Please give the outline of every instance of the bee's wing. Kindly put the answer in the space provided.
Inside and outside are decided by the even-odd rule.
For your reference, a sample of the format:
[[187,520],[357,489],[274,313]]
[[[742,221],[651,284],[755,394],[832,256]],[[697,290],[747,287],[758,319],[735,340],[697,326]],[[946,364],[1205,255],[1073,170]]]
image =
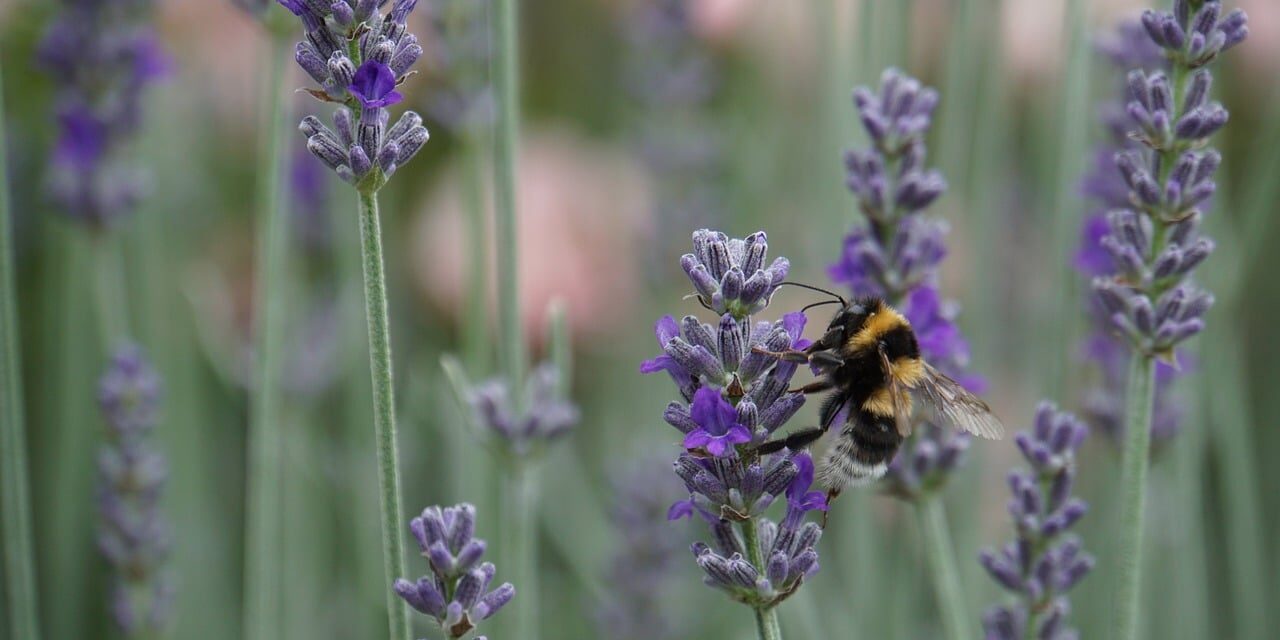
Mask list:
[[[912,427],[910,416],[911,410],[905,403],[904,395],[895,376],[887,374],[888,386],[888,392],[890,396],[893,410],[896,429],[900,436],[905,438],[911,435]],[[885,372],[892,372],[892,366],[886,352],[883,348],[878,351]]]
[[988,439],[1001,439],[1004,434],[1004,428],[999,419],[994,416],[986,402],[964,389],[958,382],[925,363],[924,368],[925,374],[920,383],[916,384],[914,397],[922,402],[940,422],[948,424],[963,431]]

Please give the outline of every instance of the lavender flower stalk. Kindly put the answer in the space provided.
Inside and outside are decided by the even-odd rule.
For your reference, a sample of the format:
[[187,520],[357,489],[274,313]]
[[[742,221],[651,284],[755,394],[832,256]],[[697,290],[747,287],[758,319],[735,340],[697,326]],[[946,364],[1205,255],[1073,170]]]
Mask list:
[[1227,122],[1226,108],[1210,99],[1212,76],[1206,65],[1247,36],[1247,17],[1239,9],[1225,15],[1219,0],[1175,0],[1172,12],[1145,11],[1141,21],[1151,40],[1163,50],[1169,66],[1167,71],[1136,69],[1129,73],[1128,133],[1144,147],[1115,154],[1116,173],[1128,188],[1130,204],[1107,213],[1108,232],[1099,241],[1115,261],[1114,271],[1093,279],[1092,289],[1112,328],[1125,339],[1133,353],[1126,393],[1126,439],[1122,464],[1120,566],[1113,637],[1128,640],[1135,637],[1139,610],[1145,489],[1153,416],[1156,358],[1174,363],[1176,346],[1203,330],[1205,316],[1214,296],[1194,284],[1191,275],[1213,250],[1213,242],[1199,233],[1202,209],[1215,190],[1213,177],[1222,157],[1207,146],[1207,139]]
[[[710,526],[714,545],[694,544],[695,559],[706,575],[703,581],[754,609],[760,639],[773,640],[781,637],[775,609],[819,569],[816,544],[821,532],[817,524],[804,522],[807,511],[827,509],[824,494],[808,491],[813,480],[813,463],[808,454],[784,451],[764,456],[757,449],[804,405],[805,396],[786,392],[798,367],[793,363],[779,362],[753,349],[759,345],[770,351],[804,348],[810,343],[801,337],[806,317],[795,312],[773,322],[754,322],[751,315],[764,311],[790,268],[785,257],[769,262],[767,238],[761,231],[739,240],[705,229],[693,233],[693,252],[680,259],[700,304],[720,317],[714,326],[687,315],[679,324],[670,315],[659,320],[655,329],[662,354],[641,364],[641,373],[668,373],[683,400],[669,403],[663,418],[683,434],[683,449],[674,466],[690,497],[674,504],[668,512],[671,519],[696,515]],[[786,515],[779,523],[763,516],[778,501],[786,503]]]
[[55,81],[59,135],[52,157],[49,187],[51,197],[67,216],[97,230],[106,229],[133,212],[145,192],[145,173],[125,160],[122,152],[135,136],[144,120],[145,89],[165,74],[168,65],[151,27],[142,20],[151,9],[151,2],[138,0],[121,5],[103,0],[67,1],[40,43],[36,58]]
[[1012,471],[1008,477],[1012,495],[1008,508],[1018,539],[998,550],[984,550],[978,559],[994,580],[1017,597],[1013,604],[993,606],[984,616],[987,640],[1015,640],[1032,637],[1048,640],[1066,640],[1078,636],[1065,622],[1070,609],[1067,594],[1094,566],[1094,558],[1083,551],[1080,539],[1067,533],[1087,511],[1087,503],[1071,496],[1075,475],[1075,455],[1087,433],[1085,426],[1073,416],[1045,402],[1037,409],[1033,430],[1017,433],[1016,442],[1030,469]]
[[513,599],[516,588],[509,582],[490,590],[496,569],[492,563],[480,561],[486,549],[486,542],[475,538],[475,507],[466,503],[451,507],[430,507],[410,522],[410,529],[424,557],[428,560],[431,574],[420,578],[415,583],[399,577],[393,584],[395,593],[414,609],[433,618],[447,638],[461,638],[469,636],[480,622],[494,615]]
[[126,638],[147,637],[163,629],[172,611],[173,583],[163,570],[172,539],[170,528],[159,507],[168,474],[166,459],[148,443],[158,419],[160,383],[156,373],[136,346],[127,345],[118,349],[100,383],[99,404],[107,426],[106,441],[98,459],[99,482],[97,500],[100,522],[98,547],[113,569],[110,612],[117,627]]
[[[403,99],[396,89],[423,51],[405,24],[418,0],[396,0],[390,3],[373,0],[278,0],[301,20],[305,39],[297,44],[295,59],[318,86],[308,91],[319,100],[338,103],[331,129],[312,116],[304,118],[300,128],[308,140],[308,149],[358,191],[364,278],[374,402],[374,426],[377,443],[385,573],[388,579],[403,574],[399,479],[387,299],[377,194],[397,168],[413,157],[427,141],[428,133],[417,113],[407,112],[391,127],[388,108]],[[409,640],[410,634],[406,607],[388,591],[387,599],[391,638]],[[389,3],[391,8],[383,15],[381,8]]]
[[[947,184],[941,173],[926,166],[927,152],[924,140],[932,124],[932,117],[939,98],[937,92],[895,69],[885,70],[877,93],[865,87],[854,91],[854,102],[872,147],[846,153],[847,182],[865,222],[846,235],[840,260],[829,267],[829,276],[858,295],[878,295],[899,308],[915,329],[924,358],[974,392],[980,392],[986,382],[968,373],[969,347],[955,323],[956,305],[943,300],[937,289],[938,269],[946,255],[945,236],[949,228],[944,221],[926,216],[923,212],[946,191]],[[929,424],[916,427],[891,464],[885,482],[888,492],[917,504],[947,635],[952,640],[965,637],[969,627],[942,504],[934,498],[961,461],[970,441],[967,434]]]
[[[1091,166],[1081,182],[1081,194],[1094,203],[1095,208],[1084,223],[1080,246],[1074,261],[1074,268],[1088,280],[1116,272],[1116,261],[1101,241],[1109,234],[1108,211],[1130,207],[1129,187],[1115,169],[1114,159],[1117,153],[1141,149],[1141,144],[1128,136],[1130,120],[1122,100],[1104,102],[1100,110],[1100,117],[1108,138],[1095,149]],[[1125,341],[1112,330],[1110,316],[1094,297],[1088,301],[1089,333],[1081,345],[1081,356],[1097,370],[1098,380],[1084,392],[1084,416],[1092,426],[1117,444],[1123,441],[1126,376],[1133,356]],[[1115,69],[1122,73],[1133,68],[1168,68],[1163,50],[1153,42],[1141,23],[1135,20],[1122,23],[1116,32],[1099,41],[1098,47]],[[1171,392],[1172,384],[1183,371],[1164,363],[1158,363],[1151,436],[1154,450],[1158,450],[1179,432],[1183,409]]]

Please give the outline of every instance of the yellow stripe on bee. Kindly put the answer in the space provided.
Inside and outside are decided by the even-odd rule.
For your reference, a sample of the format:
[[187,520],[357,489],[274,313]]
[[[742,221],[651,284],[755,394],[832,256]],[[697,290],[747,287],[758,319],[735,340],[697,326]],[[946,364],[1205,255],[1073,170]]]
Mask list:
[[918,385],[925,375],[925,368],[922,360],[918,358],[900,358],[891,365],[891,370],[890,374],[897,380],[900,385],[909,388],[914,388]]
[[[869,396],[862,406],[862,410],[878,416],[891,417],[895,416],[895,410],[888,388],[881,388]],[[900,399],[899,404],[907,410],[907,418],[909,418],[913,408],[910,396],[904,391],[900,391]]]
[[883,335],[900,326],[911,326],[906,318],[890,307],[882,305],[877,311],[869,316],[864,325],[847,343],[846,347],[851,350],[873,347]]

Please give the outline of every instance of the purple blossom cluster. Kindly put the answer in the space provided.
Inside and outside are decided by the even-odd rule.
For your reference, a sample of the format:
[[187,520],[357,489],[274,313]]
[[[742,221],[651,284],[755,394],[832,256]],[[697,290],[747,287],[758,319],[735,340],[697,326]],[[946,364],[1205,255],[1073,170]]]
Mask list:
[[[1176,0],[1173,12],[1146,11],[1141,19],[1148,38],[1164,52],[1168,69],[1132,69],[1127,76],[1126,134],[1140,144],[1114,153],[1114,172],[1127,188],[1127,201],[1105,213],[1106,229],[1097,242],[1111,264],[1092,280],[1092,290],[1110,331],[1119,334],[1134,352],[1175,362],[1175,347],[1204,328],[1204,315],[1213,303],[1213,295],[1194,284],[1191,275],[1213,250],[1213,242],[1199,233],[1203,211],[1216,188],[1213,177],[1222,157],[1207,146],[1207,139],[1227,122],[1227,112],[1219,103],[1210,101],[1212,75],[1205,65],[1247,36],[1246,16],[1238,10],[1224,16],[1219,0]],[[1100,263],[1101,252],[1092,257]]]
[[428,40],[426,44],[426,55],[429,62],[429,74],[433,80],[430,91],[426,92],[425,111],[431,120],[456,133],[478,134],[479,130],[491,123],[496,113],[496,105],[489,76],[489,68],[492,57],[492,40],[488,19],[493,3],[489,0],[429,0],[424,7],[428,20]]
[[171,546],[172,533],[159,505],[168,476],[168,466],[164,456],[149,444],[150,435],[157,423],[160,397],[160,381],[155,371],[136,346],[126,345],[117,350],[99,384],[99,404],[107,428],[105,442],[98,457],[97,507],[100,523],[97,541],[99,549],[113,569],[110,608],[114,622],[125,637],[146,637],[165,628],[172,611],[174,585],[163,569]]
[[[1108,136],[1094,153],[1094,160],[1081,182],[1081,192],[1095,207],[1085,221],[1080,246],[1073,261],[1075,267],[1087,281],[1115,272],[1117,268],[1113,256],[1101,242],[1109,233],[1108,211],[1129,207],[1131,202],[1127,183],[1116,169],[1115,158],[1119,153],[1141,149],[1141,144],[1129,136],[1130,121],[1121,93],[1117,91],[1117,100],[1105,102],[1100,109],[1100,119]],[[1110,318],[1097,299],[1090,299],[1087,309],[1090,329],[1081,346],[1081,357],[1096,369],[1097,377],[1083,394],[1083,418],[1113,442],[1119,442],[1123,431],[1124,393],[1131,353],[1125,340],[1112,329]],[[1132,68],[1164,69],[1168,65],[1162,49],[1154,43],[1140,21],[1123,21],[1114,33],[1098,41],[1098,47],[1120,75]],[[1158,363],[1152,429],[1153,449],[1158,449],[1179,432],[1183,409],[1171,391],[1173,383],[1186,368],[1186,356],[1180,353],[1181,371],[1165,363]]]
[[37,60],[55,81],[58,138],[50,159],[49,195],[68,216],[95,229],[105,229],[134,210],[146,190],[145,174],[140,168],[125,161],[121,152],[130,143],[143,121],[146,89],[165,74],[169,65],[152,27],[145,22],[153,4],[146,0],[65,0],[57,17],[50,24],[37,51]]
[[[927,216],[924,211],[946,191],[947,184],[940,172],[927,166],[926,139],[939,98],[937,92],[895,69],[884,71],[878,92],[862,86],[854,91],[854,103],[871,146],[846,153],[847,185],[855,197],[864,220],[844,238],[839,260],[827,269],[832,280],[847,287],[855,296],[879,295],[900,310],[912,324],[925,359],[975,392],[981,392],[986,382],[968,372],[969,346],[955,323],[957,305],[942,298],[938,290],[938,268],[947,254],[945,239],[949,227],[945,221]],[[923,424],[905,444],[890,466],[885,480],[888,492],[912,501],[942,487],[970,444],[968,434]]]
[[[342,178],[366,194],[381,188],[390,176],[420,150],[429,137],[419,115],[409,110],[391,127],[389,108],[404,99],[396,89],[424,51],[413,34],[408,33],[406,22],[418,0],[296,0],[277,0],[299,18],[304,28],[304,39],[296,46],[295,57],[302,70],[319,86],[307,91],[321,101],[338,103],[331,129],[314,116],[306,116],[299,127],[308,140],[308,149]],[[386,3],[392,6],[385,15],[380,10]]]
[[1012,493],[1008,508],[1018,538],[999,550],[989,549],[981,553],[979,561],[995,581],[1017,597],[1014,603],[991,607],[983,619],[987,640],[1013,640],[1030,637],[1046,640],[1065,640],[1076,638],[1078,634],[1065,626],[1070,607],[1066,594],[1094,567],[1094,559],[1083,551],[1080,539],[1067,533],[1087,511],[1087,503],[1071,496],[1075,475],[1075,455],[1087,433],[1085,426],[1073,416],[1045,402],[1038,408],[1032,430],[1017,433],[1016,443],[1031,470],[1014,470],[1007,478]]
[[552,364],[545,363],[535,368],[525,382],[525,386],[518,398],[512,391],[506,378],[495,378],[476,385],[470,392],[470,399],[486,440],[502,452],[518,457],[539,453],[547,444],[569,433],[578,422],[580,415],[578,408],[560,395],[560,373]]
[[[824,494],[809,491],[813,481],[813,463],[808,453],[783,451],[764,456],[756,450],[804,405],[804,395],[787,391],[798,366],[757,352],[802,349],[810,343],[802,337],[805,315],[793,312],[774,322],[754,322],[751,315],[764,310],[786,274],[790,263],[783,257],[768,263],[767,236],[761,231],[739,240],[705,229],[693,233],[694,251],[680,259],[702,306],[720,315],[714,326],[689,315],[678,324],[670,315],[658,320],[655,331],[663,353],[641,364],[641,373],[667,372],[683,399],[669,404],[663,418],[683,434],[683,450],[673,466],[690,496],[673,504],[667,515],[672,520],[696,515],[709,525],[715,545],[695,544],[692,550],[708,585],[724,590],[736,600],[763,611],[778,605],[818,570],[816,543],[821,529],[815,524],[803,522],[806,512],[827,509]],[[763,516],[780,497],[787,505],[786,516],[779,524]]]
[[394,590],[411,607],[435,620],[447,638],[469,637],[478,623],[491,617],[513,599],[516,589],[510,582],[489,590],[497,569],[491,562],[480,562],[486,549],[485,541],[474,538],[476,514],[474,506],[465,503],[451,507],[432,506],[424,510],[422,515],[411,520],[410,529],[424,557],[428,561],[431,573],[413,582],[402,578],[395,581]]
[[[677,235],[677,230],[716,223],[723,215],[723,196],[718,184],[725,165],[721,130],[709,109],[718,92],[720,72],[713,54],[696,31],[691,5],[683,0],[652,0],[637,3],[624,17],[623,29],[629,45],[629,59],[624,77],[638,116],[636,141],[640,157],[655,181],[655,238],[669,238]],[[668,259],[664,252],[659,252],[660,259]]]

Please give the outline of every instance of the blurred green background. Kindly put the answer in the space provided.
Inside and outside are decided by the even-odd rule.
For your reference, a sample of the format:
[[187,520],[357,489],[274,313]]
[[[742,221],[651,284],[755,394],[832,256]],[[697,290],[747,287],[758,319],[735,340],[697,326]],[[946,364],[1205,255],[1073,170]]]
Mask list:
[[[645,461],[662,469],[678,441],[659,416],[673,393],[667,381],[639,376],[638,363],[656,351],[650,327],[659,315],[697,313],[678,263],[694,225],[710,224],[737,236],[766,229],[772,254],[791,258],[793,279],[822,285],[855,213],[844,185],[840,151],[863,141],[848,94],[854,85],[874,83],[885,65],[900,66],[943,92],[930,151],[952,186],[934,210],[953,225],[943,290],[965,308],[958,321],[974,345],[974,369],[991,378],[990,400],[1009,427],[1024,428],[1041,397],[1075,410],[1090,377],[1074,353],[1085,317],[1070,259],[1087,206],[1075,189],[1101,131],[1093,105],[1115,93],[1117,78],[1093,49],[1094,39],[1145,5],[1135,0],[690,0],[694,46],[719,78],[696,123],[713,129],[723,151],[713,181],[720,210],[682,224],[657,214],[662,183],[642,159],[643,137],[660,115],[628,85],[630,70],[657,54],[627,36],[637,0],[543,0],[523,3],[523,127],[520,204],[522,298],[531,350],[542,353],[550,301],[565,302],[574,344],[573,396],[584,412],[578,431],[550,451],[543,472],[537,586],[545,638],[610,638],[599,614],[619,594],[608,565],[623,549],[610,517],[626,474]],[[153,190],[136,216],[117,230],[125,247],[129,311],[136,334],[164,376],[165,398],[158,438],[173,468],[165,506],[175,528],[173,564],[179,583],[172,638],[238,638],[242,579],[247,366],[253,295],[255,149],[268,44],[261,28],[227,1],[168,0],[157,4],[157,26],[176,67],[150,96],[142,139],[128,153],[151,171]],[[1280,620],[1280,561],[1273,532],[1280,523],[1280,430],[1280,395],[1272,393],[1280,347],[1275,213],[1280,162],[1280,2],[1240,0],[1250,15],[1251,38],[1216,67],[1216,96],[1231,110],[1231,124],[1215,139],[1226,160],[1209,228],[1219,245],[1203,276],[1219,300],[1178,394],[1188,408],[1181,435],[1158,454],[1150,481],[1146,636],[1152,638],[1270,638]],[[106,638],[105,565],[94,549],[93,460],[102,433],[94,396],[105,353],[93,317],[91,240],[50,205],[43,188],[55,133],[50,81],[32,64],[33,48],[59,3],[9,0],[0,10],[31,478],[42,621],[49,639]],[[385,618],[354,195],[331,180],[322,199],[293,199],[288,309],[290,363],[285,432],[286,638],[382,638]],[[462,248],[465,141],[434,126],[428,147],[383,192],[406,513],[465,500],[480,506],[479,537],[498,540],[502,517],[492,496],[492,462],[471,442],[438,364],[442,354],[460,352],[463,329],[494,323],[466,310],[467,257]],[[933,638],[941,631],[913,518],[896,500],[869,492],[842,503],[820,545],[823,570],[781,613],[792,637]],[[979,549],[1009,539],[1004,476],[1017,457],[1012,441],[975,443],[963,471],[946,489],[952,529],[972,616],[1003,596],[974,560]],[[1119,450],[1098,434],[1080,456],[1081,495],[1093,505],[1081,532],[1100,565],[1073,593],[1073,621],[1085,638],[1105,637]],[[661,596],[677,638],[747,638],[753,632],[739,607],[703,585],[691,557],[682,557]],[[405,84],[406,107],[423,109],[437,79],[428,73]],[[702,533],[674,523],[668,530],[681,548]],[[329,111],[299,94],[292,107],[298,115]],[[786,290],[772,309],[791,310],[808,298]],[[311,164],[297,136],[286,161]],[[494,370],[483,358],[469,367],[477,378]],[[290,86],[305,83],[291,65]]]

